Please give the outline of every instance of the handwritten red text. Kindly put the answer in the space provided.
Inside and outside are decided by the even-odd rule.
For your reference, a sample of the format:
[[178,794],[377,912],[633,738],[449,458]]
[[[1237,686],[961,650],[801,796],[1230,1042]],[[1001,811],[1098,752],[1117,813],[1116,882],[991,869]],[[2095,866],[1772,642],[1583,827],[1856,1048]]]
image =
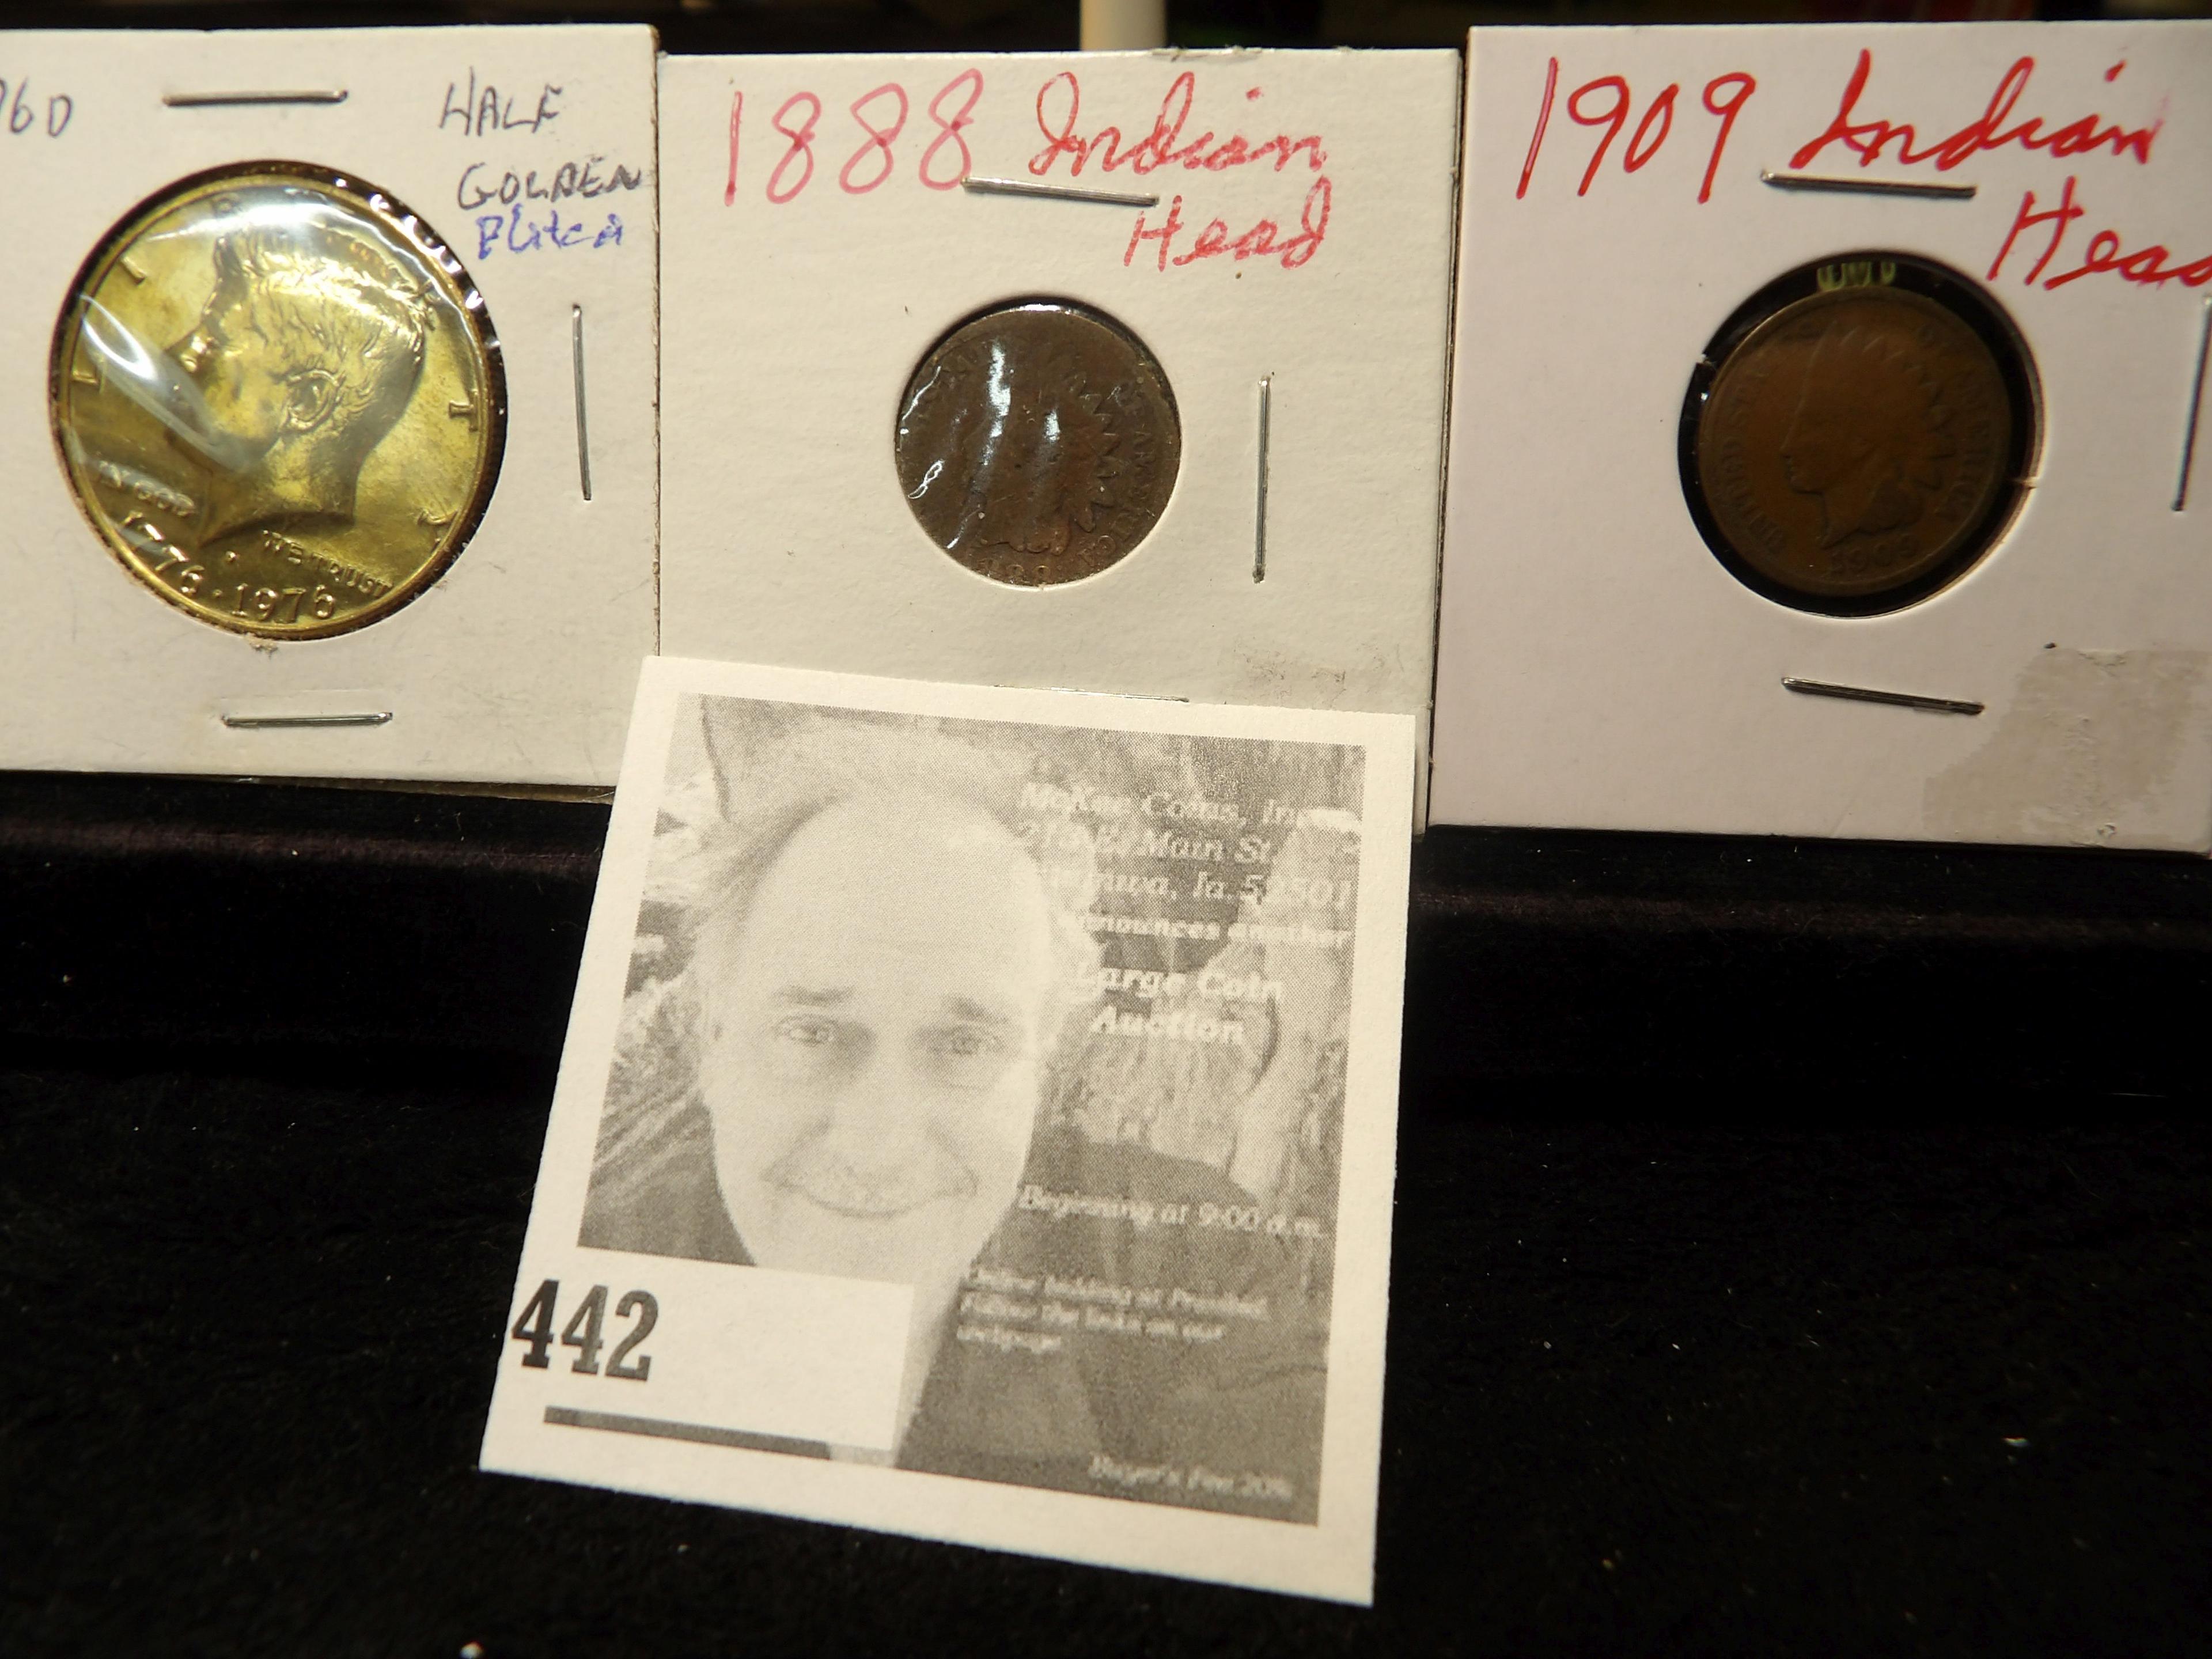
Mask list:
[[1256,257],[1275,255],[1285,270],[1300,268],[1312,258],[1325,240],[1330,212],[1332,191],[1329,179],[1325,176],[1315,179],[1302,206],[1298,230],[1279,240],[1280,227],[1263,218],[1243,234],[1231,237],[1227,222],[1218,218],[1210,221],[1187,250],[1171,257],[1171,244],[1185,227],[1182,214],[1183,198],[1178,194],[1171,199],[1166,217],[1159,226],[1149,228],[1146,215],[1140,212],[1124,256],[1124,266],[1131,264],[1144,242],[1157,241],[1157,268],[1163,271],[1212,258],[1227,257],[1237,262]]
[[[1948,136],[1917,149],[1915,125],[1881,120],[1856,121],[1856,107],[1873,70],[1872,52],[1862,49],[1837,111],[1824,133],[1799,149],[1790,160],[1793,171],[1808,167],[1832,144],[1856,154],[1861,167],[1871,166],[1893,144],[1893,161],[1908,167],[1932,161],[1936,171],[1951,171],[1978,154],[2014,146],[2063,159],[2107,149],[2115,158],[2131,155],[2139,164],[2148,165],[2162,118],[2132,130],[2093,112],[2046,131],[2045,118],[2035,116],[2006,125],[2027,89],[2037,64],[2033,57],[2019,58],[2003,75],[1981,115]],[[2124,63],[2107,71],[2106,81],[2116,80]]]
[[2077,178],[2069,175],[2056,204],[2039,210],[2036,193],[2026,191],[2012,227],[1988,272],[1989,281],[1997,280],[2023,234],[2050,228],[2044,250],[2026,271],[2022,281],[2032,287],[2039,280],[2045,290],[2060,289],[2087,276],[2110,275],[2132,284],[2156,289],[2175,281],[2193,289],[2212,283],[2212,254],[2177,265],[2166,247],[2154,244],[2129,253],[2119,233],[2108,228],[2093,234],[2077,265],[2045,276],[2075,223],[2087,213],[2076,199]]
[[[1573,88],[1565,100],[1568,118],[1581,126],[1604,129],[1589,156],[1575,193],[1587,196],[1614,141],[1626,126],[1634,102],[1628,82],[1620,75],[1605,75]],[[1709,80],[1700,94],[1704,108],[1718,121],[1696,200],[1707,202],[1735,119],[1758,85],[1754,77],[1743,71],[1729,71]],[[1624,173],[1637,174],[1656,157],[1673,131],[1680,83],[1668,83],[1648,105],[1620,154]],[[1549,61],[1538,117],[1516,191],[1516,199],[1525,198],[1544,143],[1556,98],[1559,62]]]
[[[867,195],[889,182],[900,169],[895,145],[908,125],[912,106],[906,88],[889,82],[862,94],[849,104],[846,112],[864,137],[835,174],[839,188],[848,195]],[[924,108],[936,134],[922,151],[915,172],[920,183],[934,191],[951,191],[966,177],[972,161],[963,132],[971,124],[985,84],[980,70],[965,70],[939,90]],[[774,204],[787,204],[805,191],[816,175],[815,146],[823,113],[821,98],[810,89],[788,95],[769,119],[771,130],[785,142],[764,185],[766,198]],[[726,207],[738,201],[745,98],[742,89],[732,93],[728,125],[728,165],[723,198]]]
[[[1123,171],[1144,175],[1168,167],[1214,174],[1244,167],[1279,174],[1302,162],[1293,178],[1311,177],[1293,218],[1287,201],[1275,215],[1239,221],[1201,216],[1182,194],[1173,194],[1165,211],[1139,212],[1122,261],[1130,266],[1149,246],[1160,272],[1211,260],[1273,259],[1286,270],[1310,263],[1328,237],[1334,194],[1321,134],[1218,137],[1212,126],[1191,135],[1198,83],[1193,71],[1174,76],[1148,129],[1131,142],[1113,125],[1079,135],[1082,90],[1074,72],[1056,73],[1037,90],[1035,111],[1045,143],[1027,162],[1032,175],[1047,177],[1066,159],[1065,175]],[[923,104],[901,83],[887,81],[850,100],[843,112],[860,135],[858,145],[838,159],[843,143],[829,137],[842,125],[814,90],[791,91],[768,115],[771,159],[761,190],[770,204],[788,205],[813,186],[818,171],[846,195],[867,196],[908,173],[928,189],[951,191],[968,178],[973,161],[967,137],[986,86],[981,70],[962,70]],[[745,143],[746,94],[737,89],[729,106],[724,204],[736,205],[744,167],[758,167]],[[910,130],[933,133],[914,162]],[[1258,102],[1263,91],[1255,85],[1243,93],[1247,104]]]
[[1078,134],[1082,90],[1073,72],[1056,74],[1040,88],[1036,100],[1036,120],[1046,143],[1027,163],[1031,175],[1047,177],[1060,156],[1069,157],[1068,174],[1079,175],[1094,160],[1102,172],[1127,169],[1139,176],[1168,167],[1216,172],[1269,161],[1279,173],[1303,154],[1311,171],[1320,172],[1328,161],[1320,134],[1296,137],[1282,132],[1257,141],[1241,134],[1218,139],[1211,127],[1184,143],[1183,136],[1195,95],[1195,75],[1187,70],[1172,81],[1148,131],[1126,146],[1121,128],[1105,125],[1087,138]]

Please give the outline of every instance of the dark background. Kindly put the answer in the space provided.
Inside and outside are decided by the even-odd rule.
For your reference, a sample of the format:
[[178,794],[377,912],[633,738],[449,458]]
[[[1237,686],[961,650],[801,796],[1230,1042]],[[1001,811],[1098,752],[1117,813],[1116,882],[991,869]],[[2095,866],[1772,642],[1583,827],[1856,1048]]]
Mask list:
[[2212,977],[2212,864],[2125,855],[1441,830],[1417,847],[1376,1608],[1370,1613],[475,1473],[606,811],[599,805],[264,785],[13,775],[0,791],[0,1652],[342,1655],[777,1652],[2174,1653],[2203,1650],[2212,1493],[2212,1145],[2198,1078]]
[[[319,4],[296,0],[0,0],[0,27],[257,27],[499,22],[627,21],[653,24],[670,52],[1072,51],[1079,45],[1076,0],[336,0]],[[1473,25],[1767,21],[1937,21],[2203,15],[2212,0],[1166,0],[1170,43],[1183,46],[1460,46]]]
[[[2212,989],[2212,864],[2124,855],[1519,832],[1437,831],[1416,848],[1376,1595],[1368,1612],[475,1473],[605,817],[603,805],[296,786],[0,775],[0,1654],[546,1655],[582,1653],[2178,1653],[2203,1650],[2212,1602],[2212,1140],[2202,1083]],[[1075,9],[1036,0],[637,0],[631,5],[155,3],[0,5],[4,24],[178,27],[617,17],[655,22],[675,51],[1012,49],[1074,46]],[[1324,0],[1174,0],[1170,29],[1181,44],[1455,44],[1470,21],[2031,15],[2015,0],[1570,0],[1520,6]],[[2203,9],[2199,0],[2052,0],[2042,16]]]

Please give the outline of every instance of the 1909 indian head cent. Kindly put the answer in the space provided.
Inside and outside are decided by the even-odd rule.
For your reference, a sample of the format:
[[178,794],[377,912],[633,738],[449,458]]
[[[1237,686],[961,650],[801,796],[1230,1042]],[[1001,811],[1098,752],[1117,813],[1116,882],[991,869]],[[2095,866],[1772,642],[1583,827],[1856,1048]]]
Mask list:
[[1999,543],[2018,506],[2037,438],[2033,372],[2010,324],[1964,278],[1923,260],[1865,253],[1808,267],[1762,290],[1724,326],[1697,367],[1682,416],[1682,474],[1693,518],[1719,560],[1748,586],[1785,605],[1839,615],[1869,615],[1911,605],[1955,580]]
[[91,526],[132,575],[171,604],[220,627],[270,638],[310,638],[346,632],[392,613],[432,584],[470,538],[491,495],[503,447],[505,392],[497,343],[480,298],[450,252],[404,207],[362,181],[301,164],[261,162],[180,180],[125,216],[88,259],[58,324],[52,360],[52,423],[64,471]]
[[1035,300],[1000,307],[966,321],[942,338],[915,368],[899,405],[894,455],[901,486],[917,520],[937,544],[975,573],[1012,585],[1047,586],[1081,580],[1113,566],[1144,540],[1166,507],[1179,468],[1180,428],[1175,401],[1161,365],[1131,332],[1099,312],[1066,301]]

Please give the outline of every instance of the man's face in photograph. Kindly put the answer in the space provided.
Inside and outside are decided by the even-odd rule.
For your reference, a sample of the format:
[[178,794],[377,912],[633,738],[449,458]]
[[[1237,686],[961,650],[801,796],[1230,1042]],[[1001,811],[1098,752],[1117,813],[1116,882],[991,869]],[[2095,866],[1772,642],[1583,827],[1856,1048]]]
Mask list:
[[744,919],[708,958],[701,1087],[713,1126],[716,1172],[726,1207],[752,1260],[764,1267],[940,1287],[962,1273],[1006,1212],[1027,1158],[1039,1103],[1045,1019],[1054,986],[1050,917],[1042,878],[1026,851],[997,820],[980,808],[924,793],[845,801],[801,826],[763,877]]

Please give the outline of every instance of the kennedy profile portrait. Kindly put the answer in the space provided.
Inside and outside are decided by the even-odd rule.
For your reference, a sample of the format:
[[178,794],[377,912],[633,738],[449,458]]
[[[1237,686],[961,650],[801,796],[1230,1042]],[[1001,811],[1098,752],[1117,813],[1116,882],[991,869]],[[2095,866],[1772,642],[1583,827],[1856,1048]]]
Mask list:
[[1271,842],[1320,873],[1356,843],[1358,758],[1326,776],[1318,811],[1294,805],[1317,787],[1308,745],[1044,727],[702,697],[672,753],[581,1231],[585,1246],[908,1285],[915,1290],[893,1449],[775,1446],[820,1456],[1310,1522],[1316,1513],[1349,950],[1319,933],[1287,957],[1252,898],[1216,877],[1238,823],[1276,806],[1287,825]]
[[275,221],[245,214],[212,241],[214,285],[191,330],[167,348],[172,361],[198,387],[220,450],[194,452],[210,471],[201,538],[208,543],[245,529],[284,521],[351,521],[362,466],[403,416],[422,377],[434,311],[427,289],[391,252],[334,220],[295,213]]

